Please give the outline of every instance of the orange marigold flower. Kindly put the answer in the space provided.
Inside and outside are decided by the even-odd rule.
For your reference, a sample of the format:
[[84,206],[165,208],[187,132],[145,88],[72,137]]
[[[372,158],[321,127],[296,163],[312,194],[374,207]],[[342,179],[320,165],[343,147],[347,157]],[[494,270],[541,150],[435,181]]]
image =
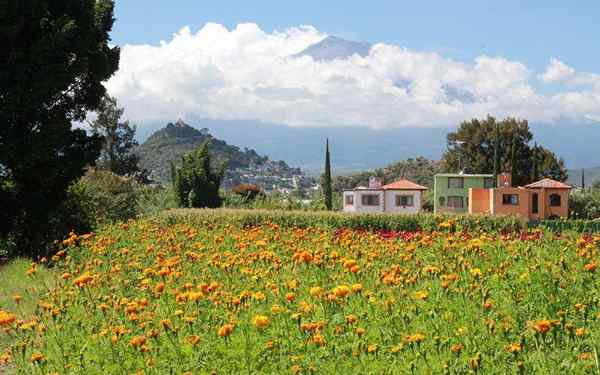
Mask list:
[[418,343],[422,342],[425,338],[425,335],[420,333],[416,333],[412,335],[408,335],[404,337],[404,341],[408,343]]
[[0,311],[0,326],[5,326],[10,325],[16,321],[16,315],[9,312],[4,311]]
[[311,341],[315,344],[320,346],[324,346],[326,343],[324,336],[319,333],[316,333],[312,336]]
[[464,345],[460,343],[456,344],[451,345],[450,349],[453,353],[458,354],[464,349]]
[[130,345],[134,347],[135,348],[139,347],[145,344],[146,342],[146,337],[144,336],[135,336],[137,337],[133,337],[130,341]]
[[187,340],[192,346],[196,346],[201,340],[201,337],[197,335],[192,335],[187,338]]
[[219,328],[218,333],[219,336],[221,337],[225,337],[229,336],[232,332],[235,326],[232,324],[228,323]]
[[290,292],[288,294],[287,292],[285,299],[286,297],[286,301],[291,302],[293,302],[294,301],[296,297],[294,293]]
[[348,324],[352,324],[358,321],[358,317],[355,315],[350,315],[346,316],[346,321]]
[[346,285],[341,285],[334,288],[333,293],[336,297],[341,298],[343,298],[347,296],[350,292],[350,288]]
[[262,329],[266,328],[269,324],[269,319],[267,316],[263,315],[256,315],[253,319],[252,321],[254,325],[258,328]]
[[17,294],[16,293],[13,297],[13,299],[16,304],[20,304],[22,302],[23,298],[21,295]]
[[90,273],[86,272],[79,277],[74,280],[74,284],[77,286],[83,286],[91,282],[93,279],[92,275]]
[[163,282],[158,282],[154,288],[154,292],[157,294],[161,294],[164,291],[165,287],[165,283]]
[[585,265],[584,268],[587,272],[594,272],[597,268],[597,264],[594,262],[592,262]]
[[35,363],[39,363],[44,361],[45,360],[45,356],[42,354],[38,352],[34,352],[31,356],[31,362]]
[[351,285],[351,289],[353,293],[360,293],[363,289],[363,288],[362,284],[358,283]]
[[515,354],[521,351],[522,349],[522,345],[519,343],[512,343],[507,346],[506,346],[505,350],[509,353],[511,353]]
[[378,345],[376,344],[372,344],[367,347],[367,352],[370,353],[374,353],[378,351]]
[[552,327],[552,322],[549,320],[538,320],[534,322],[533,327],[538,333],[543,334],[547,333]]

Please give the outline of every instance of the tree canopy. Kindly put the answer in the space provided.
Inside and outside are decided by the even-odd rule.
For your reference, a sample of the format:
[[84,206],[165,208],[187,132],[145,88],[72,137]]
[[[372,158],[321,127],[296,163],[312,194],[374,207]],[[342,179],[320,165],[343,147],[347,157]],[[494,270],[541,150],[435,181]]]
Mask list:
[[52,215],[65,199],[68,186],[83,173],[85,167],[97,158],[100,147],[99,137],[89,137],[84,130],[72,128],[72,121],[84,121],[87,111],[95,110],[106,91],[103,84],[118,68],[119,48],[110,45],[109,33],[113,24],[113,0],[9,0],[2,3],[0,11],[0,133],[0,207],[8,207],[1,235],[11,235],[21,251],[36,255],[46,252],[44,245],[52,228]]
[[548,177],[564,182],[567,178],[567,173],[563,160],[547,149],[537,145],[537,158],[533,157],[536,152],[530,144],[533,139],[527,120],[508,118],[499,122],[493,117],[489,116],[483,120],[474,119],[462,123],[458,130],[447,135],[447,144],[448,148],[443,157],[443,169],[448,172],[457,172],[460,157],[463,170],[467,173],[490,173],[495,170],[494,165],[494,154],[496,150],[496,125],[498,125],[499,165],[499,172],[514,172],[513,184],[522,185],[532,182],[535,169],[544,177]]

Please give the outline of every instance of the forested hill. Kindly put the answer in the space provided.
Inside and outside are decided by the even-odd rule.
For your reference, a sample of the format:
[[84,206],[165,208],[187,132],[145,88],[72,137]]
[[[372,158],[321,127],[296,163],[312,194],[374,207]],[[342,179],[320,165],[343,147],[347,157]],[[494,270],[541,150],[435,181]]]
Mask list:
[[211,140],[209,149],[215,163],[226,161],[228,170],[234,170],[240,168],[264,164],[270,160],[267,156],[261,156],[255,151],[251,149],[244,149],[228,144],[224,141],[214,138],[207,129],[198,130],[180,120],[175,123],[170,123],[153,134],[134,151],[140,156],[140,165],[151,173],[151,178],[160,182],[167,182],[170,178],[170,163],[173,162],[177,165],[181,161],[181,156],[194,150],[206,140]]

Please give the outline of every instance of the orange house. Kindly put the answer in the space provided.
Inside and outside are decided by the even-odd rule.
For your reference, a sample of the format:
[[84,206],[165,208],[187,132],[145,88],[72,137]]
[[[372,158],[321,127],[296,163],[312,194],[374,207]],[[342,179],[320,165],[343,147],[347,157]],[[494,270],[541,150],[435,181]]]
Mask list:
[[516,215],[528,220],[538,220],[568,216],[568,200],[571,187],[561,182],[546,178],[523,187],[512,187],[509,174],[503,174],[498,177],[498,187],[490,189],[469,189],[469,213],[474,214],[509,215]]

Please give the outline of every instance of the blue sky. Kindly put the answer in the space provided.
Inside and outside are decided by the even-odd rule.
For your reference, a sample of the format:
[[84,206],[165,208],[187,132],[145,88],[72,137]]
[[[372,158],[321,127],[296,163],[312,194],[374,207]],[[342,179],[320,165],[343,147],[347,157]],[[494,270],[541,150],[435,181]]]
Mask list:
[[463,61],[471,61],[474,57],[484,54],[522,62],[535,71],[542,71],[553,56],[579,71],[597,71],[600,55],[598,40],[600,33],[600,0],[560,1],[556,0],[452,1],[389,1],[381,0],[361,1],[315,0],[293,1],[258,1],[144,0],[121,0],[117,3],[116,16],[117,20],[112,36],[116,44],[156,44],[161,40],[170,40],[173,33],[187,25],[196,31],[207,22],[214,22],[232,28],[239,23],[252,22],[268,32],[305,24],[313,26],[323,32],[355,40],[390,43],[421,51],[436,51],[447,57]]

